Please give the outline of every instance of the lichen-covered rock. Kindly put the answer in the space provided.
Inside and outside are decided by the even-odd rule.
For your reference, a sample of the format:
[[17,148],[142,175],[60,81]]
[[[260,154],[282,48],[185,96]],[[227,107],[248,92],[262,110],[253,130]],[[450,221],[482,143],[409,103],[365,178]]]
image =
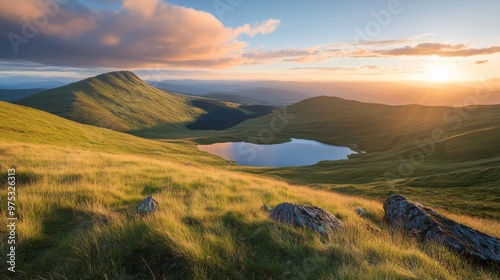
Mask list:
[[443,245],[463,255],[468,256],[477,261],[500,265],[500,239],[475,230],[469,227],[442,216],[433,210],[416,203],[409,201],[402,195],[393,195],[384,202],[385,218],[391,224],[402,227],[419,237],[424,241],[434,241]]
[[276,221],[300,227],[307,227],[323,235],[327,236],[333,233],[335,229],[342,228],[341,222],[333,215],[329,212],[319,207],[302,205],[289,203],[281,203],[272,209],[269,214],[270,218]]
[[150,197],[145,198],[139,205],[137,209],[138,213],[142,215],[143,215],[154,212],[155,211],[158,209],[158,203],[152,196],[148,196]]

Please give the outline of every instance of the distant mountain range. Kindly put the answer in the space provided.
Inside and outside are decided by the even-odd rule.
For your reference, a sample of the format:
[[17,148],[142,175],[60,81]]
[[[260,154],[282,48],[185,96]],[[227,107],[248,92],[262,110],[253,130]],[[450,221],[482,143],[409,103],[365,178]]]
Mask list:
[[392,105],[400,105],[415,104],[431,106],[465,106],[473,100],[477,92],[487,93],[488,97],[477,99],[476,103],[485,105],[494,104],[500,104],[500,79],[492,79],[475,83],[459,83],[455,84],[441,83],[423,83],[413,82],[401,83],[379,82],[306,82],[284,81],[219,81],[175,80],[150,83],[155,86],[164,89],[186,94],[209,96],[213,98],[219,98],[225,100],[239,100],[244,102],[284,106],[312,97],[325,95],[366,102],[380,103]]
[[0,89],[0,101],[2,101],[11,102],[25,97],[30,96],[43,91],[47,89],[39,88],[34,88],[32,89]]
[[[173,93],[206,97],[223,101],[232,102],[248,105],[255,105],[286,106],[308,98],[324,95],[359,101],[395,105],[417,104],[431,106],[461,106],[473,103],[485,105],[500,104],[500,79],[490,79],[479,82],[457,83],[437,83],[407,82],[403,83],[346,81],[330,82],[263,81],[183,80],[147,81],[152,86]],[[39,90],[65,85],[61,81],[40,81],[38,82],[11,84],[0,83],[0,100],[7,101],[13,101],[34,94]],[[476,98],[477,91],[482,98]]]

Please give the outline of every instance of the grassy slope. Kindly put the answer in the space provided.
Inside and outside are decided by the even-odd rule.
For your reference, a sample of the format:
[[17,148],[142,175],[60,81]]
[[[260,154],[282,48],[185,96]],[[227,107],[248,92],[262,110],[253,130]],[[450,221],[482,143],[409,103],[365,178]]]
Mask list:
[[[316,97],[287,107],[287,113],[294,117],[282,130],[273,134],[273,142],[285,141],[291,137],[313,139],[333,144],[350,146],[357,145],[357,149],[368,151],[368,154],[357,155],[348,161],[324,162],[313,166],[296,168],[236,168],[248,172],[275,176],[292,183],[317,185],[319,188],[336,190],[340,192],[382,199],[393,193],[401,192],[433,206],[444,207],[458,213],[468,213],[472,215],[500,219],[500,174],[500,121],[500,106],[483,106],[471,111],[455,109],[447,107],[397,106],[364,103],[331,97]],[[259,141],[259,132],[269,127],[276,115],[268,115],[256,119],[250,120],[228,130],[226,134],[209,137],[203,141],[255,140]],[[415,165],[408,165],[410,153],[420,150],[414,142],[430,139],[435,129],[441,129],[445,132],[447,140],[437,142],[433,153]],[[449,122],[442,116],[448,112]],[[276,127],[282,126],[278,121]]]
[[[334,97],[315,97],[297,103],[287,107],[286,111],[293,117],[283,130],[276,134],[274,141],[286,140],[291,137],[310,137],[326,143],[349,146],[356,145],[358,150],[363,150],[371,153],[390,150],[402,150],[414,146],[414,141],[423,138],[431,136],[431,132],[436,129],[443,129],[447,136],[462,135],[479,139],[477,140],[491,139],[491,143],[495,143],[498,139],[500,130],[500,105],[494,106],[482,106],[469,112],[465,109],[460,110],[449,107],[433,107],[417,105],[393,106],[347,100]],[[242,132],[241,135],[258,135],[259,130],[269,126],[275,115],[268,115],[260,118],[248,121],[235,128],[230,132]],[[495,154],[500,156],[500,147],[491,144],[488,151]],[[478,157],[486,156],[482,153]],[[456,154],[449,156],[456,158]],[[482,137],[474,137],[478,134]],[[475,148],[472,144],[470,148]]]
[[139,130],[146,128],[153,129],[159,126],[168,126],[172,131],[185,129],[184,125],[192,121],[203,112],[189,105],[189,99],[181,95],[164,92],[146,84],[131,72],[122,71],[104,74],[54,89],[48,90],[32,96],[16,101],[15,103],[39,109],[82,123],[108,128],[119,131]]
[[[31,109],[0,102],[0,170],[17,167],[18,239],[18,270],[16,279],[39,277],[61,279],[85,278],[90,279],[149,279],[153,273],[157,279],[202,279],[209,278],[280,279],[292,277],[322,279],[498,279],[498,272],[475,267],[442,247],[430,244],[422,246],[399,230],[390,229],[382,222],[383,212],[381,204],[374,201],[296,186],[258,176],[222,170],[220,160],[199,152],[190,143],[159,143],[99,128],[79,124]],[[269,220],[259,208],[264,203],[275,205],[284,201],[312,204],[326,208],[342,220],[345,228],[330,240],[325,240],[307,230],[277,224]],[[137,216],[133,211],[142,198],[153,194],[160,204],[160,212],[146,217]],[[500,232],[500,222],[450,215],[454,218],[491,234]],[[363,221],[353,213],[356,206],[365,207],[369,218]],[[0,215],[6,220],[6,209],[3,203]],[[6,252],[6,242],[1,242],[1,251]],[[4,237],[6,228],[2,226],[0,232]],[[192,161],[194,165],[184,165],[186,160]]]

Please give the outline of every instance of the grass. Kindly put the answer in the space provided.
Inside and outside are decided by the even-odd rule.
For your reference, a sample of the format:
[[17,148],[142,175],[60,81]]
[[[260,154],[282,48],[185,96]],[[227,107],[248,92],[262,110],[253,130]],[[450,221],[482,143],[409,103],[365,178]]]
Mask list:
[[[77,123],[35,110],[0,102],[0,171],[15,167],[17,176],[18,252],[16,279],[234,279],[476,279],[498,279],[500,273],[492,268],[476,266],[437,244],[421,244],[403,231],[384,224],[382,204],[378,201],[350,196],[300,185],[291,185],[279,180],[244,172],[216,157],[198,151],[192,142],[184,141],[157,142]],[[273,206],[285,201],[323,207],[342,220],[344,228],[329,240],[308,230],[275,223],[260,208],[264,203]],[[500,233],[500,222],[443,212],[447,215],[492,235]],[[143,217],[136,214],[135,209],[141,200],[152,194],[160,204],[160,211]],[[368,219],[362,219],[355,214],[355,207],[364,207]],[[0,206],[0,217],[6,221],[6,203]],[[5,253],[7,243],[2,241],[0,248]],[[6,227],[1,227],[0,234],[6,236]]]
[[[187,166],[180,160],[126,153],[111,154],[104,152],[79,150],[76,156],[74,149],[35,144],[11,143],[1,144],[0,162],[2,171],[14,165],[21,179],[18,183],[17,197],[19,218],[17,226],[19,258],[17,276],[65,279],[74,279],[75,275],[84,275],[88,279],[151,279],[153,273],[157,279],[221,279],[228,278],[261,279],[265,278],[280,279],[296,276],[300,279],[378,279],[496,279],[499,275],[492,269],[476,267],[440,246],[431,244],[422,245],[401,231],[384,225],[382,204],[375,201],[297,186],[257,176],[224,170],[213,165],[194,162],[195,166]],[[260,208],[264,203],[273,206],[285,201],[321,206],[341,219],[345,228],[328,241],[308,230],[278,224],[270,220]],[[500,223],[464,216],[450,216],[483,231],[493,234],[500,232]],[[153,195],[160,202],[160,211],[144,217],[135,214],[135,207],[147,195]],[[354,209],[359,206],[366,210],[368,217],[365,221],[356,215]],[[5,208],[2,204],[2,217],[6,218]],[[7,244],[2,243],[2,252]]]
[[[358,151],[367,151],[367,153],[355,155],[346,161],[326,161],[312,166],[293,168],[259,168],[235,167],[236,170],[278,178],[293,184],[306,184],[333,191],[382,200],[394,193],[402,193],[412,198],[435,207],[443,207],[452,212],[493,219],[500,219],[500,175],[500,148],[498,144],[500,132],[500,109],[499,105],[468,108],[430,107],[413,105],[401,106],[392,106],[345,100],[333,97],[315,97],[286,107],[287,122],[282,123],[275,113],[244,122],[217,135],[212,134],[197,140],[201,143],[232,141],[244,141],[262,144],[283,142],[292,137],[316,140],[330,144],[346,146]],[[419,142],[431,151],[422,160],[418,155],[421,150]],[[443,132],[432,145],[428,144],[436,131]]]

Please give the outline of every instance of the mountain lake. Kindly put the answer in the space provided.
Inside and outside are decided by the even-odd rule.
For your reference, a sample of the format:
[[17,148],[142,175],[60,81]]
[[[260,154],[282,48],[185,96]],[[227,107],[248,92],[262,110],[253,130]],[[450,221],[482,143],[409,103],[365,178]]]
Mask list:
[[278,144],[264,145],[255,144],[244,142],[235,142],[217,143],[209,145],[198,145],[199,150],[223,157],[226,160],[234,161],[239,165],[246,166],[269,167],[279,167],[302,166],[312,165],[324,160],[337,160],[348,159],[349,155],[357,153],[347,147],[337,146],[325,144],[317,141],[291,138],[290,142]]

